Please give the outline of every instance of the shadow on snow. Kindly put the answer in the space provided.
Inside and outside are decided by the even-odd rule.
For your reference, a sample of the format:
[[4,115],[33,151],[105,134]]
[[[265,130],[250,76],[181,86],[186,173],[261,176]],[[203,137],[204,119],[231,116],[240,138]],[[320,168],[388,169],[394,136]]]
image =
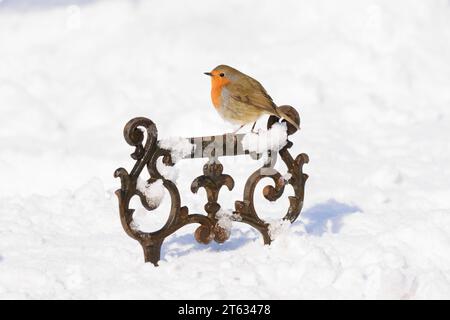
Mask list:
[[353,213],[362,212],[362,210],[356,206],[345,204],[332,199],[331,199],[326,202],[318,204],[306,210],[301,214],[301,218],[304,222],[307,233],[310,234],[320,236],[326,232],[338,233],[342,226],[342,219],[346,216]]
[[[244,246],[260,238],[262,246],[263,244],[260,233],[254,229],[249,227],[249,229],[241,229],[233,228],[230,239],[223,244],[219,244],[213,241],[207,245],[196,242],[192,233],[180,235],[173,235],[164,242],[162,249],[161,256],[163,259],[167,255],[174,257],[180,257],[188,254],[192,252],[203,251],[232,251]],[[300,217],[294,225],[298,223],[304,224],[306,232],[311,235],[320,236],[327,232],[338,233],[342,225],[342,220],[345,216],[363,211],[357,207],[331,199],[328,201],[315,205],[301,213]],[[305,233],[299,232],[293,232],[294,235],[302,235]]]

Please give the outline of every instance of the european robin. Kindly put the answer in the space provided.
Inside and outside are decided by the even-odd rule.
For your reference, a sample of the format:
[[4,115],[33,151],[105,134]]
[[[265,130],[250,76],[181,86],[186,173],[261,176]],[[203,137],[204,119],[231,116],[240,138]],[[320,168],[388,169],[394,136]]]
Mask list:
[[297,129],[299,129],[298,124],[276,106],[272,99],[264,88],[258,81],[247,75],[227,65],[219,65],[210,72],[205,72],[205,74],[211,77],[211,93],[212,103],[222,118],[232,123],[241,125],[234,133],[240,129],[245,125],[254,122],[252,129],[253,130],[258,119],[263,115],[267,114],[276,116],[284,119],[291,124]]

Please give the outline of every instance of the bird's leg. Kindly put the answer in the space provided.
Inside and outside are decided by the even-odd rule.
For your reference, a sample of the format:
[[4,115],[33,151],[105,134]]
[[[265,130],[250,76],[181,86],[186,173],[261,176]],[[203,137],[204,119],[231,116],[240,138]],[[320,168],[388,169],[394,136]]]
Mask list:
[[251,132],[254,133],[255,133],[254,129],[256,124],[256,121],[255,121],[251,129]]
[[241,128],[245,126],[243,125],[242,124],[239,128],[232,132],[232,134],[236,134],[240,129],[243,129]]

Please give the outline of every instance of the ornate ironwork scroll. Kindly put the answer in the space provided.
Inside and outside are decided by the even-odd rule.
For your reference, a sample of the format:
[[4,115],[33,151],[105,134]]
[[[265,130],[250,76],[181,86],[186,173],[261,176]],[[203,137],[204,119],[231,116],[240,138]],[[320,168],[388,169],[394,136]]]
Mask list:
[[[121,188],[116,191],[119,202],[119,210],[122,226],[128,235],[139,242],[143,248],[145,261],[156,265],[160,259],[161,246],[165,238],[187,224],[196,223],[201,225],[195,230],[195,238],[199,243],[207,244],[213,240],[219,243],[225,242],[229,237],[229,232],[220,226],[217,215],[221,207],[218,201],[218,196],[223,185],[232,190],[235,182],[231,176],[223,173],[223,165],[219,162],[218,157],[248,154],[256,160],[261,156],[243,149],[242,142],[245,134],[229,134],[205,137],[187,138],[194,146],[190,155],[184,158],[208,158],[208,162],[203,166],[203,174],[195,179],[191,185],[191,191],[195,193],[201,188],[206,189],[207,201],[204,207],[207,215],[189,213],[188,207],[182,206],[178,189],[174,182],[165,178],[157,169],[157,162],[160,157],[164,164],[170,166],[174,165],[170,151],[162,148],[158,145],[156,125],[150,120],[139,116],[129,121],[124,128],[124,136],[127,143],[135,148],[131,156],[136,162],[130,173],[125,168],[118,168],[113,175],[121,179]],[[285,164],[289,174],[288,178],[284,177],[277,171],[273,167],[277,154],[269,154],[269,160],[264,163],[263,167],[257,170],[247,179],[242,200],[236,201],[234,214],[239,217],[238,221],[253,226],[262,234],[265,244],[270,244],[269,224],[259,217],[254,207],[254,195],[256,186],[262,178],[268,177],[272,179],[275,185],[266,185],[263,190],[263,196],[270,201],[276,201],[281,197],[287,184],[292,186],[295,195],[289,197],[290,204],[287,212],[283,219],[294,222],[300,214],[303,204],[305,183],[308,177],[303,171],[303,164],[308,163],[308,156],[302,153],[293,158],[289,152],[293,144],[289,139],[286,145],[277,152]],[[155,232],[144,232],[137,229],[133,222],[133,209],[129,207],[132,196],[138,196],[143,207],[150,211],[156,209],[158,205],[147,201],[146,197],[137,187],[137,183],[140,173],[146,167],[151,178],[147,182],[152,183],[158,180],[162,180],[163,185],[170,195],[171,199],[171,207],[169,216],[165,225]],[[298,114],[294,107],[286,106],[280,108],[300,125],[300,119]],[[267,129],[271,128],[274,123],[279,121],[278,117],[272,116],[268,119]],[[289,136],[296,132],[296,128],[287,122],[287,132]]]

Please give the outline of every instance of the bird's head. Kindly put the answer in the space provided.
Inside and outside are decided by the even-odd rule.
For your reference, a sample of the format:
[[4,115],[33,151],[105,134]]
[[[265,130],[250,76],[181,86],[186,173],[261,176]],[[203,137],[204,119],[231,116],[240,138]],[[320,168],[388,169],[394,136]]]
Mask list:
[[238,80],[241,74],[239,71],[229,66],[225,65],[220,65],[216,67],[210,72],[203,73],[211,77],[211,82],[213,87],[222,87],[230,83],[234,82]]

